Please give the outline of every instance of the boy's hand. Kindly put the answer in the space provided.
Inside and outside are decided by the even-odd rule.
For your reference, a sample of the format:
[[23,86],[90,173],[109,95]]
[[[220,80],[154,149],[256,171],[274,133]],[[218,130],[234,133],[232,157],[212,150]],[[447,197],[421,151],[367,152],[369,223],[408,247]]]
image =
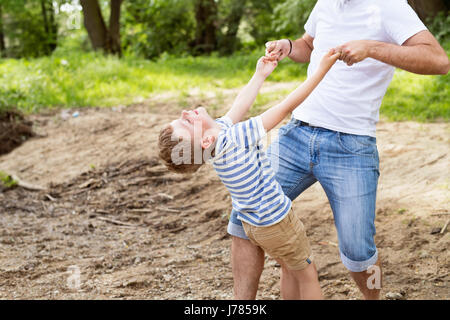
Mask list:
[[320,63],[320,68],[328,71],[335,63],[337,61],[340,56],[340,52],[339,52],[334,49],[330,49],[328,53],[324,55]]
[[258,74],[266,78],[273,72],[276,67],[277,67],[278,63],[276,60],[272,60],[269,58],[265,56],[263,56],[258,60],[256,68],[256,74]]

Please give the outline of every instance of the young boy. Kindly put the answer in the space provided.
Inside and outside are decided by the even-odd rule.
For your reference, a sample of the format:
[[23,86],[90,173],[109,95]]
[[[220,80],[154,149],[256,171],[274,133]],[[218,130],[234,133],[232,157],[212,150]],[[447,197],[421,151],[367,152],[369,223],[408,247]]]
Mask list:
[[322,295],[315,266],[312,260],[310,247],[303,224],[291,208],[291,200],[283,193],[268,159],[264,153],[261,141],[268,132],[281,122],[284,118],[304,101],[326,75],[340,55],[331,50],[323,58],[317,71],[287,97],[284,101],[268,110],[259,116],[240,123],[254,102],[263,83],[276,67],[278,63],[269,57],[263,57],[258,61],[255,74],[238,96],[228,113],[222,118],[215,120],[210,117],[204,108],[188,111],[182,111],[180,118],[172,122],[161,131],[159,139],[160,156],[170,170],[181,173],[194,172],[206,161],[211,161],[216,172],[231,194],[233,209],[238,212],[248,238],[276,260],[296,279],[298,291],[296,295],[298,299],[321,299]]

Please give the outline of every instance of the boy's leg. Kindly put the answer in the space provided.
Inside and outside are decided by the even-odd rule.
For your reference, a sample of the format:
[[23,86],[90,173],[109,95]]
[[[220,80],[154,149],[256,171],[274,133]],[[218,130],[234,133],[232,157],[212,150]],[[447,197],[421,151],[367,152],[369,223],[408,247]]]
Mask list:
[[285,300],[296,300],[300,299],[300,290],[298,282],[296,280],[295,275],[291,273],[289,269],[280,259],[275,260],[281,265],[280,285],[281,297]]
[[315,264],[311,263],[308,267],[302,270],[291,270],[291,272],[295,278],[298,284],[299,290],[299,299],[304,300],[322,300],[323,298],[322,291],[319,283],[317,270]]
[[281,273],[280,290],[282,299],[287,300],[319,300],[323,299],[321,288],[318,279],[317,270],[314,263],[312,263],[306,268],[300,271],[290,270],[281,260],[277,259],[277,261],[281,266]]
[[[298,121],[292,119],[288,124],[280,128],[278,139],[272,143],[267,151],[267,155],[271,162],[276,178],[286,195],[293,200],[303,191],[316,182],[316,180],[312,175],[309,165],[309,155],[307,151],[310,137],[308,131],[301,132]],[[254,297],[257,289],[264,259],[264,255],[261,254],[260,248],[252,244],[246,235],[241,222],[237,218],[237,212],[232,211],[228,227],[228,232],[232,237],[232,247],[231,251],[232,261],[237,263],[232,266],[235,289],[235,298],[238,299],[242,297]],[[236,264],[246,264],[255,270],[241,268]]]
[[231,259],[234,287],[234,298],[237,300],[254,300],[256,297],[260,277],[263,270],[265,257],[264,252],[261,248],[255,245],[248,240],[233,236],[232,235],[231,255]]
[[301,299],[300,296],[300,291],[299,284],[296,279],[295,275],[291,273],[289,269],[285,266],[284,266],[279,262],[281,265],[280,286],[280,290],[281,296],[283,300],[297,300]]
[[227,232],[232,236],[231,253],[231,261],[234,286],[234,299],[239,300],[252,300],[256,298],[257,291],[259,283],[259,279],[263,270],[265,257],[264,252],[261,248],[253,244],[246,235],[242,223],[238,218],[238,213],[233,209],[230,216]]

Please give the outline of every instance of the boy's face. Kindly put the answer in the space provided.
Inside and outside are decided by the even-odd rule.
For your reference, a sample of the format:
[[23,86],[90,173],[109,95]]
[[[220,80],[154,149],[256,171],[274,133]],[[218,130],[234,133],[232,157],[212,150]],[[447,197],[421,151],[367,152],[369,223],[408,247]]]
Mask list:
[[182,140],[202,139],[204,136],[207,130],[213,127],[215,123],[214,119],[210,117],[205,108],[201,107],[189,111],[183,110],[179,119],[174,120],[171,124],[175,135],[184,139]]

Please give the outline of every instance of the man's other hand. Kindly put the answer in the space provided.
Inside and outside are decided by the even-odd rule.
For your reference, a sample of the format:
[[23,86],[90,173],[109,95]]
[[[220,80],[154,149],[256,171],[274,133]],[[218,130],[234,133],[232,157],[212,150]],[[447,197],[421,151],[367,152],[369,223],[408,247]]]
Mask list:
[[357,40],[355,41],[351,41],[337,47],[336,50],[341,53],[339,59],[345,62],[348,66],[352,66],[353,64],[358,63],[369,57],[369,53],[371,41],[367,40]]

